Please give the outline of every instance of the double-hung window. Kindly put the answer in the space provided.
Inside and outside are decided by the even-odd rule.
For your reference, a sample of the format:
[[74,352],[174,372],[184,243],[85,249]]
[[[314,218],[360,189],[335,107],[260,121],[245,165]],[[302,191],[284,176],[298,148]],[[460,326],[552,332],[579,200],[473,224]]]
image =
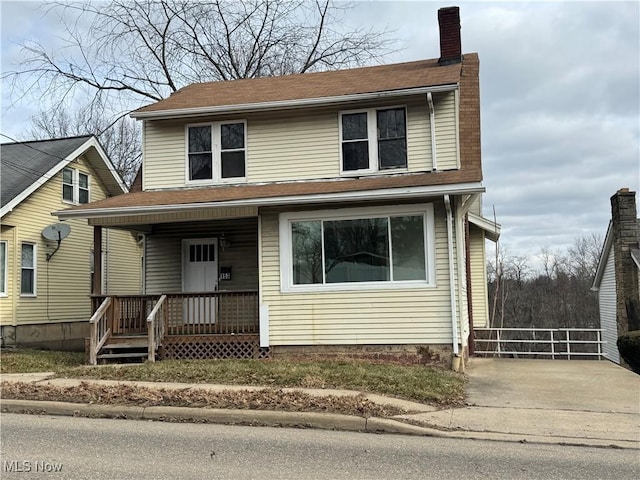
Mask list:
[[62,190],[63,194],[63,200],[69,202],[79,204],[84,204],[89,203],[90,196],[89,191],[89,175],[73,168],[64,168],[62,174],[62,182],[63,186]]
[[187,145],[187,175],[188,183],[210,183],[216,181],[237,181],[246,178],[246,121],[232,121],[192,125],[187,125],[186,129]]
[[0,241],[0,296],[7,296],[7,268],[8,264],[7,257],[7,241]]
[[28,296],[36,296],[36,245],[29,243],[22,243],[21,248],[21,295]]
[[410,287],[430,286],[435,283],[434,258],[433,205],[412,205],[404,207],[386,207],[351,209],[337,211],[298,212],[280,215],[281,256],[283,291],[310,290],[325,290],[349,288]]
[[346,173],[359,173],[401,168],[407,168],[406,111],[405,107],[393,107],[395,108],[361,110],[340,113],[341,159],[341,172]]

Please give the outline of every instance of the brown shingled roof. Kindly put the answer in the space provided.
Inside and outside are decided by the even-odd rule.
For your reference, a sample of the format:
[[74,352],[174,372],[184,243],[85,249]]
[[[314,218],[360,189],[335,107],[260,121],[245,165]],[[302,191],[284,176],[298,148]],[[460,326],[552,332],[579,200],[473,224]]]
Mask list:
[[271,77],[202,83],[189,85],[175,92],[168,98],[136,110],[133,114],[196,108],[201,108],[300,100],[389,91],[454,84],[460,80],[461,64],[439,66],[437,59],[410,62],[342,70]]
[[207,188],[181,189],[175,190],[132,192],[83,205],[72,207],[69,211],[121,208],[142,208],[152,206],[180,205],[252,199],[338,193],[397,188],[445,185],[481,181],[481,173],[473,169],[392,176],[382,176],[337,180],[330,180],[310,182],[294,182],[254,185],[218,186]]

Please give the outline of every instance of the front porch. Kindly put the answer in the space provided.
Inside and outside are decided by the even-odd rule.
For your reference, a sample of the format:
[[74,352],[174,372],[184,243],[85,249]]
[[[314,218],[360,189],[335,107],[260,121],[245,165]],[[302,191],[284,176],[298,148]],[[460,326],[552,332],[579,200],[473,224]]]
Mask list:
[[145,359],[152,361],[159,359],[245,358],[268,358],[270,349],[260,347],[260,328],[257,290],[238,290],[195,293],[175,293],[158,295],[104,296],[92,296],[92,317],[90,321],[90,335],[87,347],[89,364],[96,365],[99,361]]

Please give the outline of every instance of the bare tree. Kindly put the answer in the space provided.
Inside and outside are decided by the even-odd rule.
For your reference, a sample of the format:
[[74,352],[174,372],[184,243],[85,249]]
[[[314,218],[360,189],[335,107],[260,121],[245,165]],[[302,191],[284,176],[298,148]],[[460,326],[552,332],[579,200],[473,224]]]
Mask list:
[[17,98],[34,95],[62,100],[79,93],[102,105],[111,105],[115,113],[119,114],[145,103],[162,99],[186,85],[199,82],[261,77],[349,67],[374,62],[391,49],[387,31],[379,32],[363,28],[349,29],[340,24],[340,16],[351,7],[346,4],[335,4],[330,0],[246,0],[233,2],[177,0],[114,0],[110,2],[53,2],[45,5],[47,15],[58,15],[64,34],[65,47],[52,52],[42,43],[32,41],[22,44],[24,57],[17,70],[4,73],[3,78],[10,81]]
[[[121,154],[111,152],[124,177],[129,177],[139,151],[130,152],[128,136],[132,130],[127,122],[119,122],[128,112],[150,102],[160,100],[190,83],[251,78],[345,68],[372,63],[391,50],[389,32],[347,27],[340,21],[352,5],[328,0],[258,0],[226,1],[160,0],[113,0],[107,3],[87,0],[79,2],[54,1],[43,5],[46,15],[58,17],[64,48],[51,49],[46,45],[33,40],[22,44],[23,58],[16,70],[3,73],[2,78],[11,88],[13,103],[42,99],[44,116],[34,121],[34,128],[44,134],[53,131],[48,122],[64,122],[53,129],[56,133],[68,130],[79,134],[80,121],[70,122],[63,112],[81,104],[83,111],[74,117],[102,115],[96,129],[83,129],[81,133],[98,133],[107,148],[125,138],[127,145]],[[104,135],[112,126],[120,130],[108,137]],[[131,153],[131,167],[123,158]]]
[[83,110],[76,112],[73,117],[65,110],[59,110],[44,112],[32,119],[32,126],[27,136],[31,139],[41,139],[56,138],[83,135],[96,135],[115,168],[127,185],[131,184],[140,164],[141,139],[139,126],[134,120],[125,117],[120,119],[112,125],[108,124],[107,120],[95,110]]

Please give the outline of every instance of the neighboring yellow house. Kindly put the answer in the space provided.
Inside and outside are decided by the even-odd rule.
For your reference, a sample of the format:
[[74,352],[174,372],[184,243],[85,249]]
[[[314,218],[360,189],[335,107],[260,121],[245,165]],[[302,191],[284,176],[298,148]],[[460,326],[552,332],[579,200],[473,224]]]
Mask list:
[[[84,338],[89,335],[88,321],[91,316],[91,303],[93,260],[93,228],[84,220],[69,220],[60,224],[52,211],[105,199],[128,191],[95,136],[82,136],[50,140],[10,143],[0,145],[1,163],[0,298],[0,326],[3,345],[37,346],[56,349],[84,349]],[[104,294],[139,293],[141,284],[141,248],[134,233],[111,229],[103,233],[102,288]],[[63,239],[53,241],[59,230]]]
[[117,299],[103,306],[104,318],[117,313],[114,327],[97,319],[94,359],[111,358],[99,349],[123,333],[147,334],[145,320],[153,321],[147,353],[167,357],[322,355],[391,358],[409,362],[436,361],[458,364],[469,350],[473,325],[486,326],[488,316],[485,261],[485,238],[497,240],[499,226],[481,216],[482,176],[480,133],[479,56],[461,53],[459,9],[441,9],[441,58],[337,71],[189,85],[165,99],[132,112],[143,124],[143,165],[140,191],[56,212],[62,219],[86,219],[98,232],[114,226],[144,233],[144,294],[135,305]]

